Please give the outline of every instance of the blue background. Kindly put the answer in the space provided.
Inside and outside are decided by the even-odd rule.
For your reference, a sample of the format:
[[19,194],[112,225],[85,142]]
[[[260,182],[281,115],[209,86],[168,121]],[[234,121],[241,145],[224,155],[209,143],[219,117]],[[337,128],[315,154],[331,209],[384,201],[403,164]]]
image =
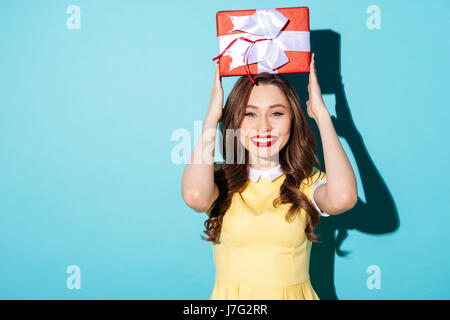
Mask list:
[[[185,165],[173,162],[172,151],[179,142],[171,138],[175,130],[187,130],[194,145],[194,121],[203,121],[208,107],[215,66],[211,59],[217,55],[215,13],[220,10],[306,6],[310,8],[311,36],[327,48],[326,35],[339,38],[340,46],[316,52],[319,81],[334,80],[320,64],[326,65],[327,55],[338,57],[343,89],[337,93],[332,85],[324,98],[330,113],[337,116],[341,141],[353,166],[358,181],[359,203],[354,209],[337,217],[322,218],[318,228],[326,236],[324,244],[313,247],[311,274],[314,286],[321,299],[449,299],[450,283],[448,175],[449,63],[450,1],[230,1],[56,1],[9,1],[0,2],[0,299],[209,299],[214,283],[214,267],[211,244],[200,239],[206,215],[188,209],[181,196],[181,177]],[[381,29],[367,29],[366,22],[370,15],[365,11],[372,4],[381,8]],[[71,15],[65,11],[72,4],[81,7],[81,29],[67,29],[66,22]],[[69,265],[78,265],[81,271],[81,289],[69,289],[66,285]],[[371,264],[380,267],[380,289],[368,289],[366,282],[371,275],[365,271]],[[237,78],[223,78],[223,86],[227,95]],[[307,90],[298,80],[298,91]]]

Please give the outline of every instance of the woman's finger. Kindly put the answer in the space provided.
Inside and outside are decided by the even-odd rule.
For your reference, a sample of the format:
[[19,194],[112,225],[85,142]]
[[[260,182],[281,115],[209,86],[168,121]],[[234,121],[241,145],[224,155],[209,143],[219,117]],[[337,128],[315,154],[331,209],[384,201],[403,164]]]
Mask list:
[[219,64],[220,63],[216,62],[215,78],[215,81],[216,85],[220,85],[221,81],[220,83],[220,77]]
[[310,73],[311,78],[314,79],[316,75],[314,62],[315,61],[311,60]]
[[311,103],[309,99],[306,101],[307,111],[308,111],[310,107],[310,103]]

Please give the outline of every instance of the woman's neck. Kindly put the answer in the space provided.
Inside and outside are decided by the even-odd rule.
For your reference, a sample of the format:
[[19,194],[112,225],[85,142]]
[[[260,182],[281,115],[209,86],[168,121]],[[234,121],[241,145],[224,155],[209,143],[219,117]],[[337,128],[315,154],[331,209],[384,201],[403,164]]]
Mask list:
[[248,165],[249,167],[257,170],[262,171],[268,170],[275,167],[279,165],[279,162],[273,161],[261,161],[258,163],[251,163]]

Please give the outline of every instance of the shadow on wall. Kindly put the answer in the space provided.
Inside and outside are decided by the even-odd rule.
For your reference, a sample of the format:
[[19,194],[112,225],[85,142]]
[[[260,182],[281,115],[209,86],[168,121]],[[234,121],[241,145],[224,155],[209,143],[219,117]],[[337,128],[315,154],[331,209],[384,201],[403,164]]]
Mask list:
[[[336,216],[322,217],[314,232],[320,235],[318,239],[321,243],[314,243],[312,247],[310,266],[310,274],[312,285],[321,300],[338,299],[334,283],[335,252],[338,256],[345,257],[349,252],[342,251],[340,247],[348,236],[348,229],[355,229],[361,232],[372,234],[384,234],[396,231],[399,226],[399,218],[393,198],[369,154],[352,118],[349,106],[346,98],[340,70],[340,34],[330,30],[317,30],[310,33],[311,51],[315,53],[315,61],[318,78],[322,94],[335,94],[336,102],[336,117],[332,116],[333,124],[338,135],[346,140],[354,156],[358,171],[354,167],[355,173],[359,171],[366,200],[366,204],[359,199],[355,207],[349,211]],[[307,86],[309,73],[302,74],[284,74],[285,78],[289,80],[296,89],[301,100],[303,112],[314,129],[318,147],[318,154],[323,170],[325,171],[321,138],[315,122],[307,116],[305,103],[308,98]],[[330,111],[332,106],[326,106]],[[358,184],[358,189],[362,188]]]

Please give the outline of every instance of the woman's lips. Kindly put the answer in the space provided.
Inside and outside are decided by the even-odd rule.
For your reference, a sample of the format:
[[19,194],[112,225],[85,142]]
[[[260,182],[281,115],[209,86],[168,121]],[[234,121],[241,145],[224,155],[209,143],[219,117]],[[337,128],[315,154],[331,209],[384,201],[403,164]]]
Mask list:
[[257,147],[269,147],[277,141],[278,137],[269,135],[266,136],[262,136],[258,135],[253,137],[250,139]]

